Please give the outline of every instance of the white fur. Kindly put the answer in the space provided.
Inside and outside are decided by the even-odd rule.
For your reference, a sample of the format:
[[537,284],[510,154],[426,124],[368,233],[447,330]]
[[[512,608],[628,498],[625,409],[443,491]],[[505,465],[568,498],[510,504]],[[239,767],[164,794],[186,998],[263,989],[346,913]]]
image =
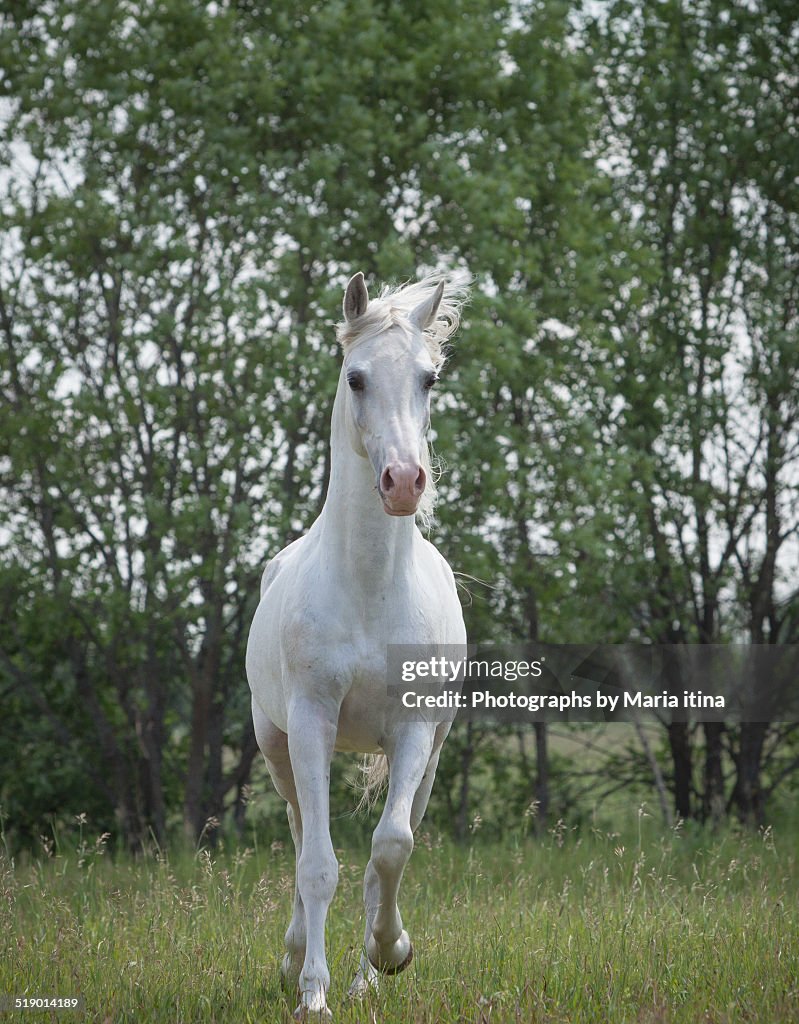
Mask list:
[[[250,632],[246,659],[256,735],[278,792],[286,799],[297,852],[297,887],[293,916],[287,932],[284,977],[298,982],[301,1000],[295,1014],[326,1014],[329,980],[324,941],[325,918],[336,887],[338,868],[329,833],[329,765],[334,750],[385,752],[391,769],[385,809],[375,832],[364,884],[366,927],[361,967],[350,991],[359,995],[375,982],[377,968],[389,971],[407,965],[412,949],[397,908],[398,888],[413,845],[413,833],[426,809],[440,750],[450,725],[405,721],[386,693],[386,658],[388,644],[465,645],[465,629],[453,575],[446,561],[418,530],[412,514],[387,515],[375,484],[387,464],[423,465],[430,404],[419,381],[442,363],[441,343],[454,329],[461,290],[446,287],[436,303],[440,277],[384,293],[364,308],[365,285],[355,275],[345,297],[345,323],[339,331],[345,353],[332,418],[330,486],[324,508],[308,533],[271,559],[263,575],[261,599]],[[363,392],[353,393],[346,380],[354,366],[368,382]]]

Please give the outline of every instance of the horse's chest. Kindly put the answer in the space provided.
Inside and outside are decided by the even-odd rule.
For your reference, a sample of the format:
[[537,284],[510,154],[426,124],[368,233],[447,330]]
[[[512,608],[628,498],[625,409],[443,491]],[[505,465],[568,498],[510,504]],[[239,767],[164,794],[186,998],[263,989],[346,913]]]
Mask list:
[[368,586],[344,587],[319,578],[303,611],[320,635],[324,634],[332,641],[356,641],[362,646],[383,645],[387,642],[424,642],[432,638],[428,636],[430,623],[434,621],[440,602],[415,579],[390,580]]

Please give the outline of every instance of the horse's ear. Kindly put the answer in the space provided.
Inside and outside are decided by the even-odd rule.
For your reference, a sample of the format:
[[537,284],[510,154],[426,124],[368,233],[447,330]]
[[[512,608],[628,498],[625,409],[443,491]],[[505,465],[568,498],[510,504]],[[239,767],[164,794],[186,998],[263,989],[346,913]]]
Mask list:
[[424,331],[435,319],[440,304],[442,299],[444,288],[444,281],[440,281],[432,296],[421,303],[411,312],[409,319],[420,331]]
[[369,299],[363,273],[358,271],[348,282],[343,302],[343,313],[346,320],[351,322],[365,313],[368,305]]

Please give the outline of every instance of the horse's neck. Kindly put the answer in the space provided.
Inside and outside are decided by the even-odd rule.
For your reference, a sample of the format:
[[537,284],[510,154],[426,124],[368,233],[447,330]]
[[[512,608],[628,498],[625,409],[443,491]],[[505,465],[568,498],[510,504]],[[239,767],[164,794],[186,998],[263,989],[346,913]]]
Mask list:
[[411,562],[416,525],[413,516],[393,517],[386,514],[376,488],[376,477],[369,460],[353,451],[348,435],[346,421],[346,399],[342,389],[347,385],[341,378],[335,401],[331,428],[331,471],[327,497],[322,514],[322,529],[330,561],[347,577],[370,585],[382,579],[396,579]]

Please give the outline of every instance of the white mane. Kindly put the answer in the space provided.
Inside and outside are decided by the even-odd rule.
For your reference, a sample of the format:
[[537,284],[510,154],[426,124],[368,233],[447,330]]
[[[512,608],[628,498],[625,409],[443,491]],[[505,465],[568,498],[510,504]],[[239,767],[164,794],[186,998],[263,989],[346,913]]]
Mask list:
[[461,311],[468,297],[469,276],[460,271],[452,274],[434,273],[415,283],[395,286],[384,285],[377,297],[370,300],[365,312],[353,321],[342,321],[337,328],[337,336],[345,352],[359,341],[383,332],[396,325],[409,326],[409,314],[431,296],[441,281],[444,281],[444,291],[436,318],[424,333],[424,338],[437,371],[442,366],[446,355],[445,344],[459,326]]

